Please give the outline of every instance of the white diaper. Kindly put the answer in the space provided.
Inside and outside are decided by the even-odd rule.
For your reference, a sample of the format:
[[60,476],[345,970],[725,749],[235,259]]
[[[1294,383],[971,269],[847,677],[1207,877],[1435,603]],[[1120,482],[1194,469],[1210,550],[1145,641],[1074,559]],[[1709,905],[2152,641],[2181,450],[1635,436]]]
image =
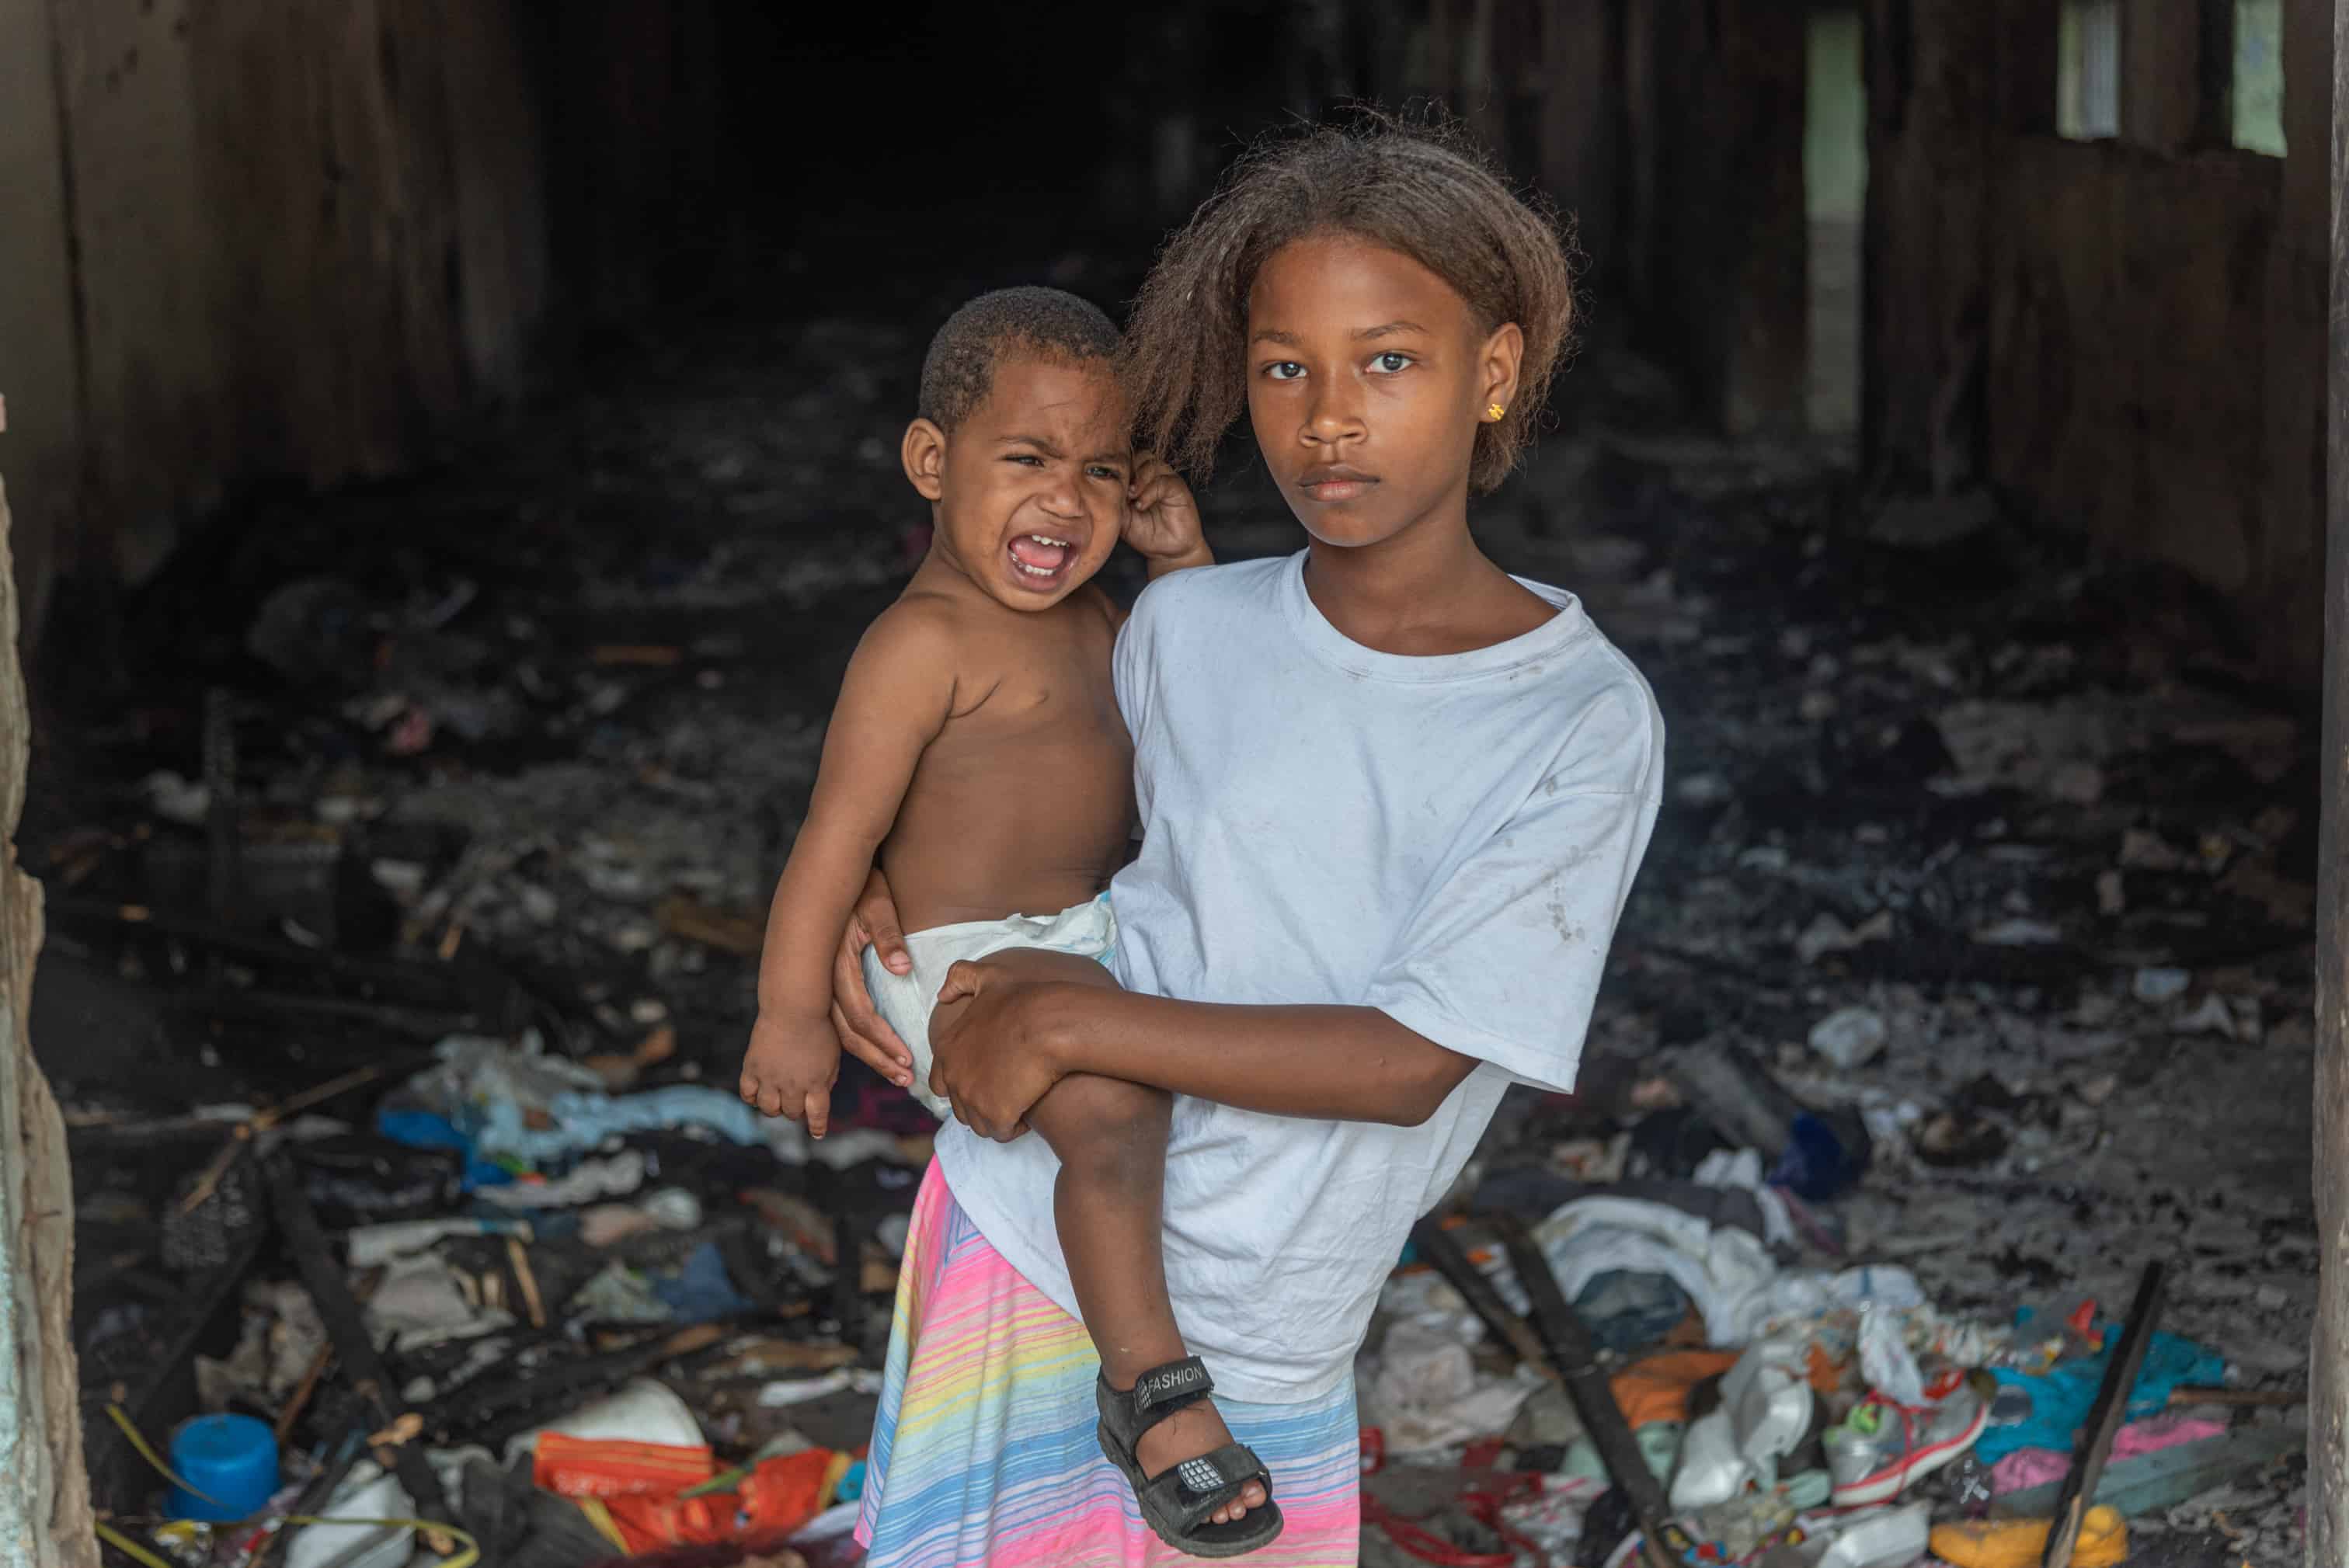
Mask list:
[[911,1094],[942,1120],[951,1117],[951,1107],[929,1089],[931,1054],[928,1023],[947,971],[955,962],[979,959],[1008,948],[1023,947],[1064,952],[1108,963],[1115,951],[1117,932],[1107,892],[1050,917],[1014,915],[995,920],[964,923],[908,934],[905,941],[914,965],[910,975],[894,975],[881,965],[874,949],[866,948],[863,959],[864,977],[877,1009],[911,1050],[914,1061]]

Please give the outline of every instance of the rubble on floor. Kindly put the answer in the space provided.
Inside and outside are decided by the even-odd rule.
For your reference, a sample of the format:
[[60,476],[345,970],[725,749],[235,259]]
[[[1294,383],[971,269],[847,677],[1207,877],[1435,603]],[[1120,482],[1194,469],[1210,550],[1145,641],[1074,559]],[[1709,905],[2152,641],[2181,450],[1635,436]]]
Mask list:
[[[931,1129],[906,1097],[851,1066],[823,1141],[751,1115],[732,1094],[766,897],[811,780],[828,694],[857,629],[918,553],[888,453],[908,388],[873,375],[870,334],[831,326],[698,360],[681,351],[627,399],[598,393],[421,489],[328,501],[242,573],[244,621],[191,588],[156,616],[186,654],[42,758],[25,839],[51,891],[34,1037],[70,1109],[78,1210],[76,1318],[94,1478],[120,1561],[222,1563],[846,1563],[898,1254]],[[1512,570],[1573,587],[1654,681],[1670,726],[1671,795],[1619,937],[1575,1096],[1513,1096],[1437,1223],[1491,1288],[1473,1302],[1415,1248],[1399,1263],[1361,1364],[1367,1562],[1506,1567],[1627,1561],[1651,1491],[1678,1561],[1899,1568],[1910,1563],[2034,1562],[2086,1426],[2112,1418],[2073,1562],[2296,1563],[2302,1537],[2298,1412],[2318,1255],[2306,1183],[2314,754],[2306,715],[2269,707],[2189,592],[2090,562],[1963,499],[1964,528],[1878,527],[1828,454],[1604,431],[1559,438],[1489,513],[1486,544]],[[1293,524],[1243,480],[1207,499],[1225,556],[1293,548]],[[2098,1407],[2143,1264],[2171,1265],[2126,1394]],[[1540,1346],[1557,1321],[1512,1261],[1512,1235],[1593,1342],[1588,1377]]]
[[[1655,682],[1670,730],[1672,792],[1619,938],[1577,1095],[1507,1105],[1451,1204],[1459,1243],[1522,1308],[1493,1217],[1519,1216],[1599,1348],[1612,1407],[1671,1513],[1663,1561],[1794,1564],[2037,1563],[2100,1420],[2106,1443],[2072,1563],[2296,1564],[2304,1534],[2302,1398],[2316,1264],[2307,1163],[2314,786],[2312,722],[2227,659],[2190,591],[2081,560],[2004,525],[1947,545],[1851,538],[1868,509],[1833,476],[1689,443],[1666,460],[1601,439],[1578,514],[1606,519],[1606,539],[1514,539],[1501,554],[1513,570],[1575,585]],[[1623,1479],[1604,1470],[1584,1417],[1418,1258],[1390,1284],[1359,1378],[1365,1425],[1377,1432],[1367,1563],[1645,1562]],[[2108,1416],[2097,1399],[2145,1264],[2168,1264],[2156,1331]],[[1508,1425],[1479,1415],[1510,1398]]]

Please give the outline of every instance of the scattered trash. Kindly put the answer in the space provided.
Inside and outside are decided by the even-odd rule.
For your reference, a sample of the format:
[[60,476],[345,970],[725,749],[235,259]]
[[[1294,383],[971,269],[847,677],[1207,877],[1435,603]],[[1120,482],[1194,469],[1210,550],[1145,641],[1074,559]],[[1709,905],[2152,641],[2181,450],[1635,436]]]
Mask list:
[[[2126,1517],[2164,1511],[2212,1491],[2240,1476],[2306,1451],[2306,1429],[2297,1424],[2220,1431],[2196,1439],[2137,1450],[2106,1467],[2095,1488],[2093,1501],[2110,1504]],[[1999,1466],[2015,1478],[2040,1477],[2039,1483],[2002,1491],[1992,1504],[1993,1511],[2005,1517],[2045,1517],[2055,1507],[2071,1456],[2060,1455],[2018,1466],[2026,1455],[2051,1456],[2053,1450],[2027,1449],[2010,1454]],[[2196,1423],[2197,1429],[2205,1429],[2212,1423]]]
[[[1997,1366],[1988,1371],[2002,1391],[2012,1389],[2025,1399],[2026,1418],[1988,1429],[1979,1446],[1984,1461],[1992,1463],[2021,1449],[2051,1449],[2072,1452],[2077,1429],[2087,1418],[2101,1378],[2114,1354],[2114,1335],[2107,1333],[2103,1350],[2072,1357],[2040,1371]],[[2152,1416],[2164,1410],[2174,1389],[2180,1385],[2217,1381],[2223,1374],[2225,1363],[2217,1354],[2195,1343],[2158,1331],[2151,1337],[2143,1364],[2135,1379],[2125,1408],[2132,1416]],[[2017,1325],[2018,1336],[2030,1333],[2030,1318]]]
[[1854,952],[1872,943],[1889,940],[1895,933],[1895,922],[1890,910],[1880,910],[1856,927],[1847,926],[1833,913],[1822,912],[1795,940],[1795,951],[1805,965],[1815,965],[1826,955]]
[[[759,1392],[759,1404],[765,1408],[781,1408],[848,1390],[867,1395],[878,1393],[881,1383],[878,1375],[865,1368],[841,1368],[813,1378],[771,1382]],[[1491,1429],[1479,1426],[1478,1432]]]
[[[320,1523],[299,1527],[290,1538],[285,1558],[289,1568],[402,1568],[413,1554],[414,1529],[409,1523]],[[360,1460],[328,1501],[323,1517],[360,1521],[403,1521],[413,1517],[416,1505],[394,1476],[367,1460]]]
[[1930,1508],[1928,1503],[1915,1501],[1863,1518],[1857,1518],[1837,1529],[1824,1554],[1818,1558],[1818,1568],[1909,1568],[1929,1549]]
[[2010,917],[1976,929],[1972,934],[1974,942],[1987,945],[2012,947],[2041,946],[2061,943],[2064,938],[2061,927],[2049,921],[2024,917]]
[[[2047,1547],[2053,1522],[2044,1520],[1960,1522],[1935,1525],[1930,1532],[1928,1549],[1955,1568],[2039,1568]],[[2068,1561],[2073,1568],[2114,1568],[2128,1557],[2128,1532],[2122,1514],[2109,1506],[2089,1508]]]
[[[2115,1465],[2138,1456],[2225,1435],[2229,1427],[2222,1421],[2179,1416],[2160,1416],[2126,1424],[2117,1432],[2111,1456]],[[2017,1449],[1996,1461],[1992,1477],[1993,1489],[2002,1495],[2059,1484],[2070,1469],[2071,1453],[2049,1449]],[[2027,1507],[2014,1511],[2028,1512]]]
[[225,1414],[195,1418],[173,1433],[170,1451],[172,1469],[186,1483],[173,1487],[166,1505],[172,1517],[216,1522],[239,1521],[261,1511],[277,1490],[279,1456],[275,1437],[267,1424],[246,1416]]
[[[2224,1530],[2230,1563],[2297,1561],[2301,1430],[2281,1377],[2303,1366],[2318,1243],[2304,1202],[2314,736],[2243,701],[2234,672],[2177,664],[2137,584],[2120,593],[1972,492],[1868,509],[1874,561],[1925,575],[1928,593],[1862,573],[1838,547],[1843,483],[1771,454],[1680,451],[1663,465],[1611,434],[1605,462],[1640,510],[1636,533],[1497,537],[1536,568],[1547,557],[1656,679],[1676,748],[1663,821],[1629,906],[1571,1096],[1514,1091],[1445,1213],[1460,1276],[1419,1242],[1381,1294],[1360,1389],[1393,1519],[1413,1479],[1446,1501],[1410,1518],[1450,1561],[1736,1557],[1773,1568],[1903,1568],[1929,1548],[1944,1562],[2037,1561],[2066,1483],[2096,1501],[2074,1561],[2116,1562],[2128,1538]],[[753,1116],[730,1091],[769,892],[813,774],[833,657],[905,562],[879,441],[829,419],[891,325],[868,322],[824,349],[827,383],[778,398],[750,438],[698,399],[648,434],[590,430],[578,496],[542,500],[536,474],[468,501],[464,552],[439,558],[398,530],[340,530],[333,555],[280,562],[210,639],[265,690],[91,717],[107,777],[44,794],[85,820],[26,827],[57,934],[35,1001],[72,1125],[82,1392],[160,1439],[201,1412],[256,1423],[274,1443],[259,1511],[427,1522],[282,1527],[296,1568],[391,1568],[471,1531],[487,1563],[575,1563],[698,1544],[786,1564],[851,1528],[895,1276],[933,1125],[905,1097],[850,1067],[824,1140]],[[2151,1234],[2179,1260],[2166,1335],[2147,1333],[2099,1476],[2074,1475],[2123,1335],[2106,1312]],[[116,1524],[173,1511],[165,1480],[109,1426],[92,1439],[93,1482]],[[621,548],[569,524],[587,508],[682,520]],[[520,507],[518,538],[584,541],[554,573],[478,520]],[[848,497],[822,552],[791,497]],[[164,1556],[235,1561],[227,1531],[175,1540]],[[1540,468],[1521,480],[1528,518],[1560,506]]]
[[1883,1051],[1889,1037],[1887,1024],[1881,1014],[1868,1007],[1856,1006],[1840,1009],[1814,1026],[1809,1036],[1810,1047],[1837,1067],[1847,1070],[1863,1066]]

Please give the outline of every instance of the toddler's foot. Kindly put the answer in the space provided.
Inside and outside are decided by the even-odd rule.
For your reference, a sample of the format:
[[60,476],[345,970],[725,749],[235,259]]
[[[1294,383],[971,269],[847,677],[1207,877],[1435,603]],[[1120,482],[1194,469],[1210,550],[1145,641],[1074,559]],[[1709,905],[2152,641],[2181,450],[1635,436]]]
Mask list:
[[[1204,1400],[1176,1411],[1139,1436],[1135,1445],[1135,1457],[1145,1476],[1155,1479],[1185,1460],[1207,1454],[1234,1440],[1231,1432],[1212,1402]],[[1252,1479],[1244,1485],[1237,1500],[1209,1516],[1217,1523],[1234,1522],[1268,1501],[1262,1483]]]
[[1279,1504],[1271,1499],[1270,1472],[1254,1451],[1234,1441],[1223,1418],[1207,1400],[1214,1384],[1197,1357],[1186,1357],[1142,1372],[1128,1387],[1112,1387],[1104,1373],[1096,1385],[1102,1450],[1133,1487],[1143,1518],[1162,1541],[1190,1555],[1209,1558],[1238,1557],[1257,1551],[1278,1537],[1286,1522]]

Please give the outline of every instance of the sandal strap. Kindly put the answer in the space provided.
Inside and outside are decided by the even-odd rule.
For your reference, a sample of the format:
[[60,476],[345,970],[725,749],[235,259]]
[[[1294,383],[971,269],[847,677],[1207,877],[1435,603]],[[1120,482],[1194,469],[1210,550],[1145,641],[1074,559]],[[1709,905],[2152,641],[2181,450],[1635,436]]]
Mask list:
[[1132,1407],[1138,1415],[1180,1401],[1185,1405],[1212,1393],[1215,1386],[1201,1359],[1195,1356],[1162,1365],[1138,1376],[1131,1391]]
[[1260,1480],[1269,1501],[1273,1486],[1269,1472],[1257,1456],[1244,1445],[1230,1442],[1206,1454],[1185,1460],[1145,1484],[1161,1514],[1172,1518],[1178,1533],[1188,1533],[1221,1508],[1237,1499],[1248,1480]]
[[1103,1426],[1130,1460],[1142,1435],[1179,1411],[1206,1398],[1215,1387],[1199,1357],[1191,1357],[1143,1372],[1130,1390],[1112,1388],[1104,1374],[1097,1378],[1097,1403]]

